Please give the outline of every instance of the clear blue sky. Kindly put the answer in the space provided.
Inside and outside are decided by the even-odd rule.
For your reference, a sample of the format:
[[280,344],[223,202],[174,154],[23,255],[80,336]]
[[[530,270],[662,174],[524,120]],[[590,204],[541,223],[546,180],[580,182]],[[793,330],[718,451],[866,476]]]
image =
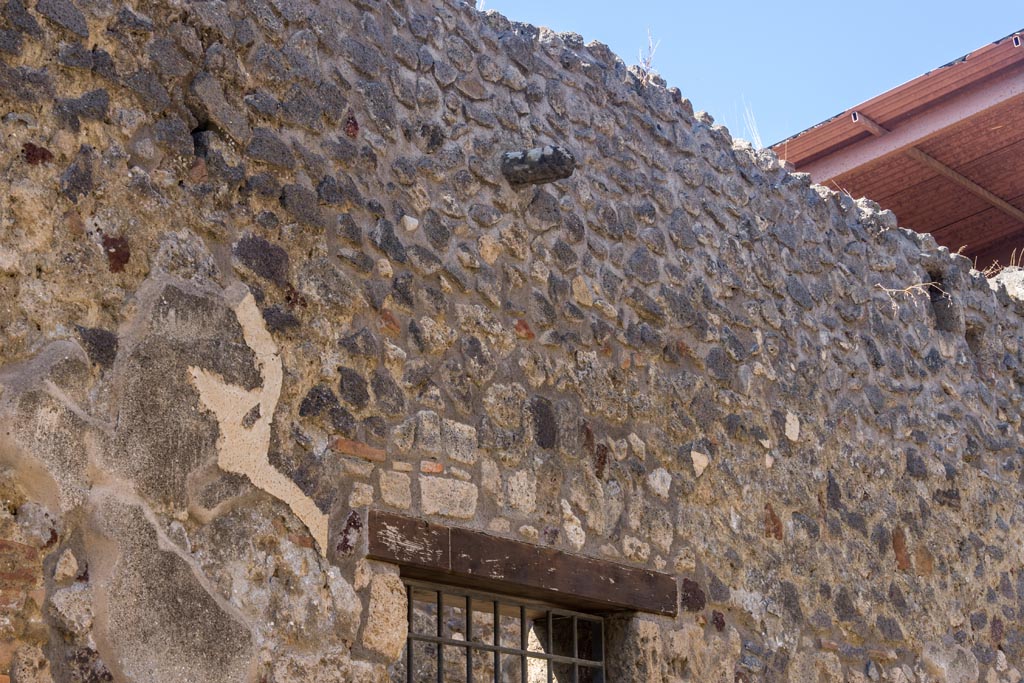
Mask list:
[[581,34],[586,41],[598,40],[609,45],[627,64],[637,63],[639,50],[646,49],[648,28],[659,45],[652,61],[656,71],[691,100],[696,110],[705,109],[737,137],[754,139],[745,123],[744,106],[751,109],[764,146],[770,145],[975,49],[1024,28],[1024,0],[977,0],[970,2],[907,0],[850,0],[819,3],[793,0],[734,1],[642,0],[485,0],[485,9],[495,9],[511,19]]

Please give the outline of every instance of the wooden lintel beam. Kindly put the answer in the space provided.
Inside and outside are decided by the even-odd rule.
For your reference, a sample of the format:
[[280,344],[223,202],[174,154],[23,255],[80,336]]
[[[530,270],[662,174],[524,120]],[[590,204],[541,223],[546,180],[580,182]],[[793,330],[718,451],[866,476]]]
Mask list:
[[[987,202],[1018,221],[1024,224],[1024,212],[980,185],[931,156],[915,147],[909,147],[902,151],[907,156],[927,167]],[[861,112],[854,111],[851,116],[852,121],[862,126],[878,138],[884,136],[891,132]]]
[[674,616],[678,609],[678,591],[676,579],[670,575],[569,553],[548,547],[519,542],[468,529],[447,526],[371,509],[368,515],[368,534],[367,557],[400,565],[403,576],[502,593],[571,607],[601,611],[638,611]]

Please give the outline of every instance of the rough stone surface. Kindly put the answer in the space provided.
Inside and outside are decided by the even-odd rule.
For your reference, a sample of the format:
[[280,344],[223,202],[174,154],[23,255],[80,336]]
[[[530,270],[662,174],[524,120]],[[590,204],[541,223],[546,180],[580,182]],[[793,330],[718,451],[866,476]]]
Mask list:
[[472,519],[476,512],[478,493],[477,487],[471,483],[445,478],[429,476],[420,476],[419,483],[422,498],[421,503],[423,513],[427,515],[440,515],[446,517],[460,519]]
[[[397,570],[362,558],[367,506],[673,575],[681,591],[678,617],[639,615],[608,623],[609,681],[1019,681],[1024,664],[1021,569],[1024,270],[1009,268],[990,280],[872,203],[815,186],[694,112],[680,93],[629,69],[602,44],[519,24],[456,0],[221,0],[194,3],[0,0],[0,645],[0,676],[17,681],[401,681],[405,601]],[[522,182],[508,183],[504,153],[530,146],[573,150],[572,175],[520,168]],[[916,286],[939,278],[947,295],[934,298]]]
[[380,487],[382,500],[386,504],[404,510],[410,509],[412,504],[411,489],[411,479],[407,473],[389,471],[381,471],[380,476]]
[[398,659],[405,646],[407,630],[406,611],[407,600],[405,587],[398,576],[391,574],[379,574],[374,576],[370,584],[368,617],[361,636],[363,645],[371,650],[380,654],[390,661]]

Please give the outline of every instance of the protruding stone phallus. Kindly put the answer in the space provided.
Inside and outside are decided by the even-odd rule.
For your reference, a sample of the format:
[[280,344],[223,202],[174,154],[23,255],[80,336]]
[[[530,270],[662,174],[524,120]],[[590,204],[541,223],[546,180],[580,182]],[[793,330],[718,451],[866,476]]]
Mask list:
[[548,183],[571,176],[576,167],[576,161],[571,152],[561,146],[545,146],[523,151],[503,153],[501,171],[510,184],[515,185]]

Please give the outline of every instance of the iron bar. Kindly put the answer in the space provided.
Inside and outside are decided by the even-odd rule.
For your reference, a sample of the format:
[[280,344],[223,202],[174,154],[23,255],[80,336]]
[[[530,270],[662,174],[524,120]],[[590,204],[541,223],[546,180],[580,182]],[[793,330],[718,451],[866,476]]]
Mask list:
[[520,633],[521,657],[521,683],[527,683],[528,673],[528,662],[526,654],[528,650],[528,639],[526,621],[526,609],[525,605],[520,605]]
[[413,634],[414,603],[412,586],[407,585],[407,621],[408,627],[407,642],[407,683],[414,683],[414,675],[413,671],[414,663],[414,640],[408,636]]
[[443,644],[440,642],[443,637],[443,594],[441,590],[437,590],[437,609],[436,622],[437,636],[439,640],[437,644],[437,683],[442,683],[444,676],[444,663]]
[[[466,658],[466,683],[473,683],[473,657],[475,652],[492,653],[494,661],[494,683],[502,683],[502,656],[518,656],[521,666],[520,682],[527,683],[531,661],[545,665],[548,683],[555,683],[555,665],[571,667],[573,683],[579,683],[581,667],[594,672],[593,680],[604,681],[604,635],[603,620],[598,616],[575,612],[526,600],[509,599],[496,595],[406,579],[408,632],[407,641],[407,683],[415,681],[414,642],[430,643],[437,648],[437,682],[442,683],[445,675],[445,647],[463,648]],[[474,599],[478,603],[490,603],[494,630],[492,642],[473,641],[473,619]],[[415,632],[414,623],[416,602],[435,605],[436,611],[436,636]],[[519,648],[504,645],[502,637],[502,610],[517,610],[520,633]],[[446,601],[448,609],[460,607],[465,608],[465,637],[460,639],[445,635]],[[572,650],[570,656],[555,654],[554,624],[557,617],[560,622],[569,621],[572,629]],[[538,619],[545,619],[547,633],[541,644],[546,651],[531,652],[529,637],[531,625],[537,622],[528,619],[528,609]],[[579,626],[583,622],[591,625],[588,639],[587,658],[581,656]],[[482,613],[489,611],[484,607]]]
[[524,651],[520,649],[501,646],[495,646],[483,643],[468,644],[465,640],[417,634],[409,637],[417,641],[491,652],[498,652],[502,654],[522,655],[527,658],[566,664],[578,663],[583,666],[594,668],[602,666],[604,662],[597,660],[576,659],[570,656],[545,653]]
[[[571,618],[572,640],[572,652],[574,660],[579,658],[578,639],[578,625],[577,618],[574,614]],[[578,664],[574,661],[572,665],[572,683],[579,683],[579,669]]]
[[472,615],[471,596],[465,596],[465,639],[468,645],[466,652],[466,679],[467,683],[473,683],[473,658],[472,631]]
[[[497,600],[493,600],[493,630],[494,644],[497,648],[501,646],[500,637],[501,632],[500,627],[500,604]],[[494,683],[501,683],[501,654],[498,650],[494,650]]]
[[[551,611],[547,611],[547,652],[552,655],[553,652],[553,615]],[[548,683],[553,683],[553,663],[549,660],[547,663],[547,679]]]

